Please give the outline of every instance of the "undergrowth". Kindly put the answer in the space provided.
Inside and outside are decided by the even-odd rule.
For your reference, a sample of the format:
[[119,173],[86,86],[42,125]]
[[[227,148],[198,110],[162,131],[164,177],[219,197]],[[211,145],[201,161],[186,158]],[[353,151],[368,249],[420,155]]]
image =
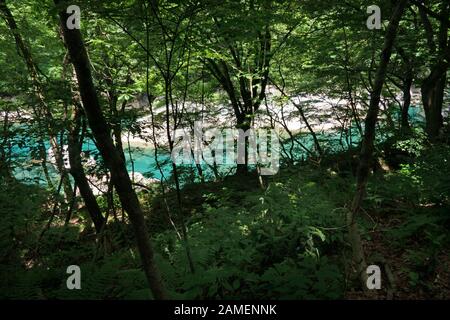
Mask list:
[[[141,198],[148,206],[147,220],[153,236],[157,261],[172,298],[180,299],[343,299],[352,282],[347,282],[349,247],[346,241],[345,214],[349,207],[354,189],[353,175],[333,171],[333,167],[318,168],[308,164],[282,168],[280,174],[266,181],[268,187],[263,191],[254,180],[244,183],[235,176],[220,182],[185,187],[183,191],[183,216],[187,226],[188,242],[196,272],[191,272],[186,256],[186,244],[167,221],[155,225],[156,217],[168,216],[160,194],[140,194]],[[0,273],[0,299],[147,299],[152,298],[135,249],[131,229],[120,221],[111,221],[108,230],[101,240],[93,241],[93,230],[80,224],[63,225],[59,216],[40,241],[36,243],[48,220],[51,208],[47,205],[52,196],[37,188],[16,183],[2,183],[0,193]],[[429,286],[425,280],[435,271],[444,248],[449,248],[449,222],[450,166],[446,165],[450,158],[450,148],[446,146],[434,146],[421,151],[414,156],[414,161],[404,161],[398,169],[372,175],[363,209],[366,214],[360,217],[364,240],[370,240],[370,230],[377,228],[384,234],[392,250],[401,250],[410,287]],[[70,265],[80,265],[82,272],[82,290],[66,290],[66,268]],[[176,207],[174,195],[169,191],[167,206],[174,212]],[[395,223],[388,226],[375,224],[376,218]],[[174,215],[175,226],[179,229],[181,216]],[[369,257],[379,252],[366,252]]]

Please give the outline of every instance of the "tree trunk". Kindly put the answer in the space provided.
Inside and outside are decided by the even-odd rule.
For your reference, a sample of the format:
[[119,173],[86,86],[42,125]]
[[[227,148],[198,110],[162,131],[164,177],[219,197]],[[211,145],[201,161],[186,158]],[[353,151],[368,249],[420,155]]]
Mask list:
[[238,143],[238,151],[243,148],[244,152],[242,154],[238,154],[237,161],[236,175],[244,175],[248,173],[248,147],[249,141],[248,136],[244,136],[250,128],[250,124],[245,121],[245,115],[243,119],[237,118],[237,124],[236,128],[243,130],[239,132]]
[[401,126],[402,130],[406,132],[410,127],[409,124],[409,110],[411,103],[411,89],[413,81],[413,77],[407,76],[403,85],[403,103],[401,113]]
[[7,181],[11,181],[13,176],[13,171],[10,164],[10,159],[8,150],[10,150],[10,146],[8,142],[8,136],[10,124],[9,123],[9,109],[5,113],[3,123],[1,135],[3,138],[0,145],[0,179],[4,179]]
[[[36,98],[39,103],[40,108],[39,112],[34,106],[33,108],[35,119],[37,118],[38,123],[41,128],[46,127],[50,139],[50,143],[55,159],[57,169],[62,179],[63,186],[66,199],[70,204],[71,198],[73,191],[64,164],[62,149],[58,144],[56,136],[52,129],[48,123],[42,123],[42,118],[46,118],[49,121],[54,121],[53,116],[44,98],[44,93],[42,85],[38,75],[38,68],[34,61],[30,50],[23,40],[22,36],[20,34],[14,17],[6,4],[5,0],[0,0],[0,11],[3,15],[8,26],[15,40],[18,51],[21,53],[27,68],[33,87]],[[45,162],[43,162],[43,166],[44,172],[50,185],[52,184],[48,174]],[[39,139],[44,140],[40,135]],[[43,141],[39,143],[43,146]],[[41,158],[45,161],[46,157]],[[42,156],[42,150],[40,150]]]
[[85,174],[81,159],[81,149],[82,141],[80,141],[79,137],[81,117],[80,110],[75,110],[74,123],[74,127],[70,133],[68,147],[70,166],[70,172],[73,177],[83,199],[90,217],[94,224],[97,233],[101,233],[105,221],[100,208],[90,186]]
[[[257,58],[257,63],[253,72],[257,71],[258,77],[249,77],[242,74],[246,72],[250,73],[251,66],[245,67],[245,58],[240,57],[235,43],[225,37],[226,45],[233,59],[234,64],[232,69],[229,67],[229,63],[224,60],[215,61],[209,58],[205,60],[205,65],[217,80],[228,95],[236,118],[236,128],[244,130],[244,133],[252,127],[252,122],[255,115],[266,96],[266,88],[268,84],[269,76],[269,68],[272,57],[272,53],[271,32],[268,24],[258,34],[258,39],[260,43],[259,52],[256,54]],[[241,132],[239,136],[238,148],[244,149],[244,153],[239,157],[237,166],[236,175],[248,174],[249,142],[248,137],[243,137]],[[240,71],[235,75],[237,82],[235,87],[230,72],[233,69]],[[214,20],[218,27],[222,28],[220,23],[216,18]]]
[[433,140],[437,138],[443,125],[442,109],[444,98],[444,91],[446,84],[446,69],[440,69],[440,67],[436,67],[431,73],[430,76],[425,79],[421,87],[422,100],[426,119],[426,131],[430,139]]
[[[424,79],[421,87],[422,99],[426,120],[426,130],[428,135],[431,140],[435,140],[439,136],[443,123],[442,109],[443,105],[445,88],[447,79],[446,74],[450,64],[450,50],[448,32],[450,25],[449,19],[450,9],[450,3],[444,1],[441,5],[440,16],[444,18],[440,22],[439,29],[437,33],[438,45],[438,54],[435,62],[428,77]],[[430,49],[431,53],[437,52],[433,41],[434,35],[432,27],[428,20],[426,13],[422,12],[422,19],[426,28],[426,33],[429,40]]]
[[158,269],[155,263],[153,250],[142,210],[136,194],[133,190],[131,180],[126,168],[125,161],[115,147],[112,139],[110,135],[111,130],[102,112],[100,102],[93,81],[90,63],[80,30],[76,29],[70,30],[67,27],[66,22],[70,16],[66,12],[66,7],[70,4],[62,0],[54,0],[59,10],[60,23],[63,33],[65,44],[75,69],[82,101],[84,109],[88,119],[90,127],[95,138],[100,152],[105,162],[111,173],[112,179],[122,205],[128,214],[134,230],[138,247],[142,261],[144,270],[154,297],[157,299],[166,299],[167,295]]
[[39,130],[38,141],[37,140],[38,147],[37,145],[39,157],[41,158],[41,165],[48,187],[52,190],[55,188],[52,179],[51,179],[47,164],[47,154],[45,144],[40,131]]
[[348,211],[347,219],[349,238],[353,254],[352,258],[356,271],[362,282],[362,286],[365,288],[367,280],[366,267],[366,261],[364,256],[364,252],[356,218],[359,213],[365,193],[369,174],[369,170],[373,155],[376,125],[378,116],[381,93],[385,81],[386,73],[392,52],[393,45],[397,34],[398,26],[408,1],[406,0],[400,0],[397,4],[390,20],[386,33],[379,66],[376,75],[367,115],[365,121],[365,129],[357,175],[357,189],[353,201],[351,210]]
[[405,66],[405,77],[398,77],[402,80],[402,84],[393,83],[397,86],[402,90],[403,96],[403,103],[401,106],[401,116],[400,121],[401,127],[401,131],[405,133],[409,132],[410,128],[409,121],[409,109],[411,105],[411,90],[414,80],[414,67],[413,58],[409,56],[401,46],[397,46],[397,50],[400,55],[401,56]]

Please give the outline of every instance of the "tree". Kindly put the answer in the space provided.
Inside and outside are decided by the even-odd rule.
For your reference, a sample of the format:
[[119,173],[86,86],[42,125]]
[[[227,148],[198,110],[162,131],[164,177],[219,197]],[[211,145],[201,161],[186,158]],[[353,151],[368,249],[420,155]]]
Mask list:
[[[45,116],[50,122],[55,121],[50,108],[45,100],[45,94],[39,75],[37,66],[28,47],[22,37],[14,17],[6,4],[5,0],[0,0],[0,11],[3,15],[11,32],[13,35],[18,49],[26,65],[33,87],[34,94],[40,108],[33,107],[34,114],[39,123],[40,129],[47,128],[46,132],[50,139],[51,146],[56,162],[56,166],[62,180],[66,197],[70,202],[73,191],[64,165],[64,161],[61,146],[59,146],[56,133],[52,126],[42,120]],[[45,160],[45,148],[43,147],[44,131],[39,137],[39,143],[41,154],[44,160],[43,165],[45,173],[47,171]]]
[[[269,1],[224,1],[219,7],[215,1],[210,1],[208,5],[206,14],[209,19],[204,21],[211,21],[210,25],[200,24],[201,30],[209,30],[207,48],[203,60],[210,73],[214,76],[228,96],[236,121],[236,128],[241,130],[239,134],[240,147],[245,151],[238,160],[237,174],[245,173],[248,169],[248,137],[245,136],[245,132],[252,127],[252,123],[255,115],[265,98],[269,77],[270,62],[272,58],[272,28],[279,13],[273,14],[278,9],[276,3]],[[228,14],[232,9],[234,14]]]
[[361,277],[362,285],[365,287],[367,277],[366,270],[366,263],[360,235],[358,229],[358,224],[356,219],[360,210],[365,193],[369,174],[369,170],[373,156],[376,124],[379,110],[380,98],[393,48],[399,24],[408,2],[408,0],[401,0],[397,2],[386,31],[384,43],[377,72],[374,80],[374,84],[370,100],[369,109],[365,121],[365,130],[361,148],[360,159],[357,174],[357,186],[356,193],[354,197],[351,210],[348,213],[347,220],[349,239],[352,247],[353,255],[353,260],[358,276]]
[[439,136],[443,123],[442,110],[444,99],[444,92],[447,82],[447,71],[450,65],[450,37],[447,35],[450,27],[450,3],[446,1],[440,2],[439,24],[439,28],[436,33],[437,45],[434,43],[435,34],[433,27],[428,17],[429,10],[419,3],[419,11],[426,33],[431,54],[433,54],[432,64],[429,75],[423,81],[421,86],[422,100],[426,118],[426,130],[430,139],[434,140]]
[[90,186],[83,167],[81,159],[81,150],[83,142],[83,137],[80,136],[82,117],[82,112],[79,107],[74,107],[76,108],[73,121],[74,125],[69,133],[68,144],[68,150],[70,166],[70,172],[75,181],[75,185],[79,190],[91,218],[94,224],[97,233],[100,233],[103,229],[104,225],[106,221],[102,214],[101,210],[94,195]]
[[103,115],[100,103],[93,80],[88,56],[80,30],[77,29],[69,30],[66,23],[69,17],[66,11],[68,5],[68,1],[58,0],[54,0],[55,4],[59,11],[60,23],[66,47],[75,70],[82,102],[90,127],[95,138],[100,152],[111,173],[113,183],[119,196],[122,205],[128,214],[133,227],[144,270],[151,290],[156,299],[164,299],[168,297],[164,287],[161,276],[154,260],[154,254],[152,246],[146,226],[144,216],[137,196],[132,187],[132,183],[126,168],[124,159],[116,148],[110,135],[111,130]]

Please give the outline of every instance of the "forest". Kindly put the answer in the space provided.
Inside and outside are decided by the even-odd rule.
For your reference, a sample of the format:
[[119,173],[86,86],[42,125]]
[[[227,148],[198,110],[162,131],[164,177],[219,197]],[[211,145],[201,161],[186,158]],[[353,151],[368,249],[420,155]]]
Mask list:
[[450,1],[441,0],[0,0],[0,300],[450,300]]

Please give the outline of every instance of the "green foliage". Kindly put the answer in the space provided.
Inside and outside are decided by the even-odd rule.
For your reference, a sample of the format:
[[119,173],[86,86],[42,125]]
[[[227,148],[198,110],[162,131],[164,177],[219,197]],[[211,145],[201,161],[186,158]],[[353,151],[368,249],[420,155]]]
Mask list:
[[[328,237],[329,233],[322,230],[322,226],[335,225],[341,219],[335,215],[327,193],[318,183],[301,178],[297,181],[272,183],[265,192],[249,191],[241,195],[238,205],[227,197],[227,189],[214,196],[216,200],[214,205],[206,204],[201,213],[193,217],[188,230],[189,244],[197,272],[193,276],[188,269],[184,242],[178,240],[171,230],[156,237],[156,243],[165,261],[161,268],[176,297],[192,299],[271,298],[275,299],[304,298],[334,298],[342,296],[342,272],[336,258],[330,259],[321,256],[323,251],[328,251],[338,245],[336,236]],[[211,200],[211,194],[205,195]]]
[[[121,0],[86,0],[82,2],[82,33],[88,51],[95,87],[116,145],[120,145],[121,136],[139,136],[151,144],[155,133],[166,182],[163,197],[159,184],[138,187],[144,192],[138,194],[156,249],[155,258],[172,297],[179,299],[334,299],[346,297],[349,256],[345,215],[351,206],[355,188],[355,177],[362,132],[385,32],[365,28],[367,1],[265,0],[211,0],[197,1],[159,0],[156,7],[149,7],[149,1]],[[58,41],[57,10],[53,1],[18,0],[6,2],[31,57],[24,57],[5,19],[0,19],[0,275],[0,299],[152,299],[134,244],[133,231],[126,218],[111,217],[103,234],[94,236],[89,215],[81,202],[75,204],[72,221],[64,227],[67,204],[62,194],[55,195],[54,177],[59,175],[48,158],[49,138],[54,136],[62,146],[67,145],[67,135],[73,128],[74,105],[80,105],[79,88],[62,41]],[[407,75],[411,77],[413,89],[419,87],[443,53],[438,50],[440,21],[430,14],[431,35],[414,3],[402,16],[380,104],[375,153],[383,168],[371,171],[359,221],[369,260],[379,251],[399,250],[409,286],[430,289],[443,252],[449,248],[450,198],[450,146],[428,140],[422,124],[420,103],[412,101],[410,129],[398,129]],[[264,179],[265,190],[257,189],[259,182],[252,174],[226,178],[228,168],[220,168],[216,175],[205,169],[206,183],[200,183],[196,166],[178,166],[178,176],[170,175],[169,147],[163,141],[167,131],[188,127],[201,118],[212,127],[235,126],[238,121],[262,123],[279,126],[287,120],[298,130],[281,135],[295,139],[279,175]],[[95,146],[84,153],[97,161],[95,166],[86,167],[86,173],[101,180],[109,171]],[[75,264],[82,268],[82,291],[66,290],[66,267]],[[128,166],[129,152],[154,164],[154,157],[123,140]],[[380,0],[384,28],[393,9],[394,1]],[[310,131],[305,129],[305,119],[311,123],[324,154],[319,156]],[[105,195],[96,198],[103,214],[112,208]],[[444,1],[433,0],[423,4],[438,14]],[[289,112],[291,100],[301,96],[308,99]],[[50,183],[43,187],[43,175],[42,164],[48,165]],[[120,214],[122,202],[113,190],[112,204]],[[180,211],[176,192],[176,177],[182,187]],[[93,140],[88,122],[82,131],[86,140]],[[186,249],[190,250],[196,273],[190,271]],[[187,240],[182,237],[181,221],[186,225]],[[28,71],[31,58],[38,75]],[[448,104],[448,85],[444,90],[444,105]],[[144,176],[160,176],[155,169]],[[167,207],[175,224],[168,223]],[[375,243],[367,240],[386,238]]]
[[426,149],[428,143],[426,134],[422,128],[414,128],[412,133],[405,138],[401,137],[397,137],[397,138],[393,146],[399,150],[407,153],[413,157],[417,157],[421,155]]
[[34,235],[39,225],[37,222],[40,219],[39,214],[41,210],[40,206],[46,201],[46,194],[35,187],[16,183],[4,182],[0,180],[0,238],[0,265],[5,265],[9,262],[16,263],[19,261],[20,255],[19,247],[31,245],[36,238],[34,236],[30,237],[29,234]]
[[[27,278],[22,278],[25,275],[23,262],[27,247],[31,247],[35,242],[39,224],[37,223],[41,209],[40,206],[45,202],[45,193],[35,187],[28,186],[20,184],[0,181],[0,275],[0,298],[14,297],[15,293],[17,297],[30,298],[37,298],[37,291],[33,289],[21,290],[29,282],[30,288],[34,287],[36,280],[31,274],[27,274]],[[18,291],[11,290],[16,284],[17,280]]]

